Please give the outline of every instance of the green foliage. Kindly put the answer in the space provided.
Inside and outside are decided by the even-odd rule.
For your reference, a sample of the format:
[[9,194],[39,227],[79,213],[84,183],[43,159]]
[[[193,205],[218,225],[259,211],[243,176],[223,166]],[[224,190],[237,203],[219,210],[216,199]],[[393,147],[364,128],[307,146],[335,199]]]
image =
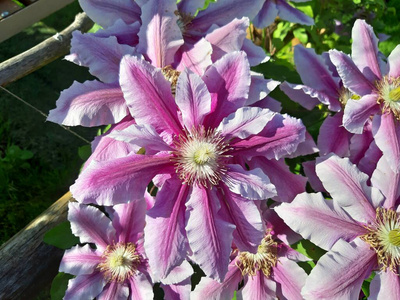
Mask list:
[[51,229],[47,232],[46,233],[43,239],[44,242],[62,249],[68,249],[75,245],[79,243],[79,238],[72,234],[70,224],[68,221],[66,221]]
[[60,272],[56,276],[53,280],[51,287],[50,293],[51,297],[51,300],[61,300],[63,299],[68,285],[68,281],[74,277],[72,275]]

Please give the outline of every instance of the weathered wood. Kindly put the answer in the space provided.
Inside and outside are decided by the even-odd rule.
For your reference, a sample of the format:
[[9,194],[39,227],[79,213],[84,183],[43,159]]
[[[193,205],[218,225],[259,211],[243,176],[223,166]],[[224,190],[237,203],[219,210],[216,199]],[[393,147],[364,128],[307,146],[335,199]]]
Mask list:
[[44,235],[48,230],[65,221],[67,217],[67,212],[68,202],[73,200],[71,193],[68,192],[12,238],[0,247],[0,299],[5,300],[15,300],[32,299],[46,286],[50,283],[57,273],[60,261],[63,255],[64,251],[55,247],[46,244],[42,241]]
[[47,39],[41,43],[30,49],[0,64],[0,85],[4,86],[9,83],[17,80],[42,67],[60,57],[68,54],[72,37],[72,31],[79,30],[83,32],[88,31],[93,25],[93,21],[84,13],[79,13],[76,17],[73,23],[61,32]]

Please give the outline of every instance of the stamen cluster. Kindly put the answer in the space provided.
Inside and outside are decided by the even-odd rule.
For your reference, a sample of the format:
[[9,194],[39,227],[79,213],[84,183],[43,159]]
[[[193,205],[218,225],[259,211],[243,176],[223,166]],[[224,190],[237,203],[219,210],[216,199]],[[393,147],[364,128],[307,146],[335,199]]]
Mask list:
[[112,245],[108,245],[102,256],[102,261],[97,267],[104,275],[105,278],[109,281],[114,281],[123,282],[130,277],[136,273],[137,268],[141,261],[141,256],[137,253],[135,244],[131,243],[119,243]]
[[260,269],[266,277],[271,277],[272,269],[276,264],[278,260],[277,251],[278,243],[273,240],[272,236],[269,232],[264,238],[259,246],[256,254],[251,253],[247,252],[241,252],[237,261],[236,266],[242,271],[242,275],[246,275],[255,276]]
[[224,164],[224,160],[230,156],[223,154],[230,149],[229,146],[219,132],[213,129],[209,129],[207,130],[202,127],[197,130],[192,130],[184,135],[179,136],[176,145],[176,149],[173,160],[176,161],[175,168],[179,177],[183,182],[191,185],[195,183],[208,187],[218,184],[227,170]]
[[382,112],[390,112],[394,115],[397,120],[400,120],[400,78],[391,78],[386,76],[380,81],[376,84],[379,92],[379,96],[377,102],[383,105]]
[[388,268],[395,273],[397,273],[397,268],[400,264],[400,217],[395,211],[386,209],[379,206],[376,210],[376,218],[375,223],[366,227],[369,232],[360,238],[367,243],[376,251],[378,258],[378,262],[380,265],[382,270],[386,270]]

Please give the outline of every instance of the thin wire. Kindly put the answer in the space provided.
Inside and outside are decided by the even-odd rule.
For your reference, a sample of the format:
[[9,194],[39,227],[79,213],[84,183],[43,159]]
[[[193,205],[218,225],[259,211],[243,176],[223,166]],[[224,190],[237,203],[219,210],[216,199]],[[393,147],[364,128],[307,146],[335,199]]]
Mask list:
[[[31,108],[43,116],[47,119],[48,115],[43,112],[32,105],[13,93],[2,86],[0,84],[0,88],[4,90],[6,92],[11,95],[15,98]],[[63,125],[59,124],[56,125],[58,125],[64,129],[69,132],[83,141],[88,144],[92,144],[88,140],[81,136],[77,133],[71,130],[67,127]]]

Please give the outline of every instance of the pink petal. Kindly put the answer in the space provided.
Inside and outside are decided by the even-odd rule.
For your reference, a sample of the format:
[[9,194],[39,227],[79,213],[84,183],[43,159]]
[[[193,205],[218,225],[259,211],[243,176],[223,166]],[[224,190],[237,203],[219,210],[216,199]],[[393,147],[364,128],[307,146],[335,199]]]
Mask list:
[[284,0],[276,0],[277,10],[278,8],[279,13],[278,13],[280,18],[284,20],[287,20],[293,23],[295,23],[307,25],[314,25],[314,20],[299,10],[290,5]]
[[241,270],[235,265],[236,259],[230,263],[228,267],[228,271],[223,282],[221,283],[206,277],[202,277],[200,283],[195,287],[194,291],[190,295],[192,300],[199,300],[210,299],[219,300],[232,299],[234,295],[234,291],[237,289],[238,285],[242,279]]
[[250,40],[246,38],[243,42],[243,47],[240,49],[246,53],[249,61],[250,66],[256,66],[262,63],[269,61],[270,57],[266,54],[263,48],[255,44]]
[[237,293],[244,299],[252,299],[256,300],[271,299],[277,299],[277,287],[275,282],[268,278],[259,270],[255,276],[246,276],[244,279],[244,287]]
[[118,82],[119,67],[121,59],[125,55],[138,55],[135,48],[127,45],[119,44],[116,37],[112,36],[104,38],[98,37],[92,34],[83,34],[78,31],[74,31],[71,43],[71,53],[76,53],[79,65],[89,67],[89,72],[105,83],[113,83]]
[[359,171],[355,165],[351,164],[348,158],[341,159],[335,155],[331,155],[323,161],[321,159],[317,159],[316,171],[325,188],[333,198],[354,220],[365,223],[373,222],[376,216],[375,209],[372,204],[376,201],[380,201],[384,198],[378,189],[367,186],[368,177],[367,175]]
[[[372,175],[371,180],[372,185],[380,190],[384,194],[385,198],[383,206],[388,209],[392,209],[395,210],[397,206],[397,201],[400,196],[400,173],[396,173],[391,169],[390,164],[385,157],[381,157],[378,162],[376,169]],[[381,203],[374,203],[374,206],[377,207],[381,205]]]
[[[190,282],[190,277],[192,276],[194,272],[193,268],[190,263],[186,260],[184,260],[180,265],[173,268],[166,278],[162,279],[161,280],[162,285],[169,285],[184,284],[188,279]],[[181,287],[184,289],[186,288]]]
[[96,81],[88,81],[81,83],[75,81],[69,88],[61,92],[60,98],[57,101],[57,108],[51,110],[47,119],[49,121],[69,126],[74,126],[79,125],[89,127],[116,123],[121,121],[128,113],[127,105],[124,98],[121,90],[118,85],[112,84],[107,84]]
[[112,222],[113,226],[116,230],[118,242],[129,243],[127,242],[137,243],[137,241],[143,238],[143,231],[145,224],[146,202],[144,199],[141,199],[137,201],[132,201],[126,204],[118,204],[113,206],[114,212]]
[[281,291],[285,299],[302,300],[301,291],[305,283],[307,277],[307,273],[296,263],[284,257],[280,257],[276,265],[273,269],[273,279],[278,283],[280,283]]
[[236,137],[241,139],[245,139],[252,135],[258,134],[274,116],[275,113],[267,109],[263,109],[256,107],[242,107],[237,110],[233,113],[223,119],[216,130],[221,132],[223,136],[232,137]]
[[92,299],[98,296],[102,291],[107,282],[102,273],[98,272],[93,273],[88,275],[80,275],[73,279],[69,280],[68,286],[67,290],[63,299],[65,300],[84,299]]
[[136,152],[141,148],[135,145],[131,145],[127,143],[118,141],[112,138],[107,137],[115,130],[121,130],[135,123],[135,121],[129,115],[118,123],[114,125],[108,130],[106,134],[100,136],[96,136],[92,144],[92,153],[86,162],[83,168],[84,169],[89,166],[92,160],[99,161],[104,161],[117,158],[126,156],[133,151]]
[[181,31],[177,23],[178,19],[174,12],[177,10],[176,2],[172,1],[149,0],[141,7],[142,11],[141,20],[142,18],[142,26],[139,32],[139,43],[137,47],[138,51],[144,54],[152,64],[153,66],[161,68],[170,65],[174,62],[174,56],[179,47],[184,44]]
[[400,171],[400,127],[397,120],[394,117],[392,113],[387,113],[375,116],[373,120],[373,132],[375,139],[376,144],[380,149],[383,153],[383,155],[387,160],[391,168],[394,172],[399,173]]
[[100,25],[105,28],[111,26],[116,20],[121,19],[126,23],[130,24],[140,20],[140,14],[141,12],[139,6],[134,2],[130,0],[79,0],[79,3],[82,8],[94,22]]
[[389,70],[390,70],[388,75],[394,78],[400,77],[400,45],[397,45],[396,47],[391,53],[388,58],[388,60]]
[[244,40],[246,37],[246,30],[249,25],[249,21],[248,18],[242,18],[240,19],[235,19],[231,21],[227,24],[223,26],[212,31],[205,36],[205,39],[211,43],[213,49],[212,56],[211,55],[213,61],[216,61],[222,57],[227,53],[241,50]]
[[283,202],[291,202],[297,194],[304,192],[307,180],[304,176],[294,174],[290,172],[289,168],[285,163],[284,159],[276,160],[269,160],[262,156],[258,156],[253,158],[248,164],[251,169],[258,167],[267,175],[276,189],[277,195],[272,198],[276,201]]
[[373,28],[369,25],[363,20],[359,19],[355,21],[352,31],[352,58],[354,62],[368,80],[372,82],[382,77],[379,64],[380,60],[378,56],[378,40],[376,36],[373,31]]
[[299,144],[305,140],[305,128],[301,120],[286,115],[276,114],[272,120],[266,125],[262,132],[245,140],[242,140],[231,144],[235,156],[240,155],[244,155],[250,157],[258,155],[266,156],[269,159],[279,159],[295,152]]
[[258,28],[264,28],[268,26],[272,23],[273,23],[278,14],[278,10],[275,2],[267,0],[268,1],[264,1],[264,3],[261,9],[252,21],[254,25]]
[[133,200],[140,199],[144,196],[145,189],[155,175],[161,173],[170,173],[172,165],[170,161],[170,155],[163,155],[157,156],[132,154],[126,157],[118,158],[117,159],[103,162],[97,162],[93,161],[80,175],[74,184],[70,189],[75,199],[82,203],[96,203],[100,205],[113,205],[126,202]]
[[260,73],[258,73],[251,71],[251,82],[248,99],[247,98],[246,105],[251,105],[265,98],[271,92],[280,84],[280,83],[281,82],[270,79],[264,79],[264,75]]
[[139,273],[129,278],[130,296],[127,300],[144,300],[153,299],[154,295],[153,290],[153,285],[149,279],[144,275],[145,274]]
[[188,69],[185,69],[179,76],[176,88],[176,95],[175,100],[182,114],[182,121],[188,131],[198,128],[202,123],[205,117],[211,110],[211,96],[207,89],[207,87],[201,78],[196,74]]
[[68,250],[66,250],[60,264],[59,271],[61,272],[68,273],[73,275],[90,274],[94,272],[98,264],[101,262],[101,257],[102,253],[93,249],[88,245],[84,245],[83,247],[79,246],[75,246]]
[[228,271],[229,257],[231,251],[232,235],[235,226],[223,220],[218,214],[220,207],[214,190],[209,190],[202,187],[193,186],[192,191],[186,204],[187,209],[186,216],[187,221],[186,226],[187,237],[189,241],[190,247],[193,252],[192,258],[195,263],[197,263],[207,276],[220,282],[224,280],[225,275]]
[[375,140],[373,140],[365,153],[363,158],[362,158],[358,164],[358,169],[369,176],[372,176],[373,173],[376,168],[377,163],[382,156],[382,152],[376,145]]
[[370,285],[370,297],[367,299],[376,300],[400,299],[400,279],[398,275],[388,269],[384,271],[376,272],[376,274]]
[[352,135],[345,129],[342,125],[343,112],[339,112],[333,116],[328,116],[321,125],[318,137],[318,147],[320,151],[320,156],[326,155],[332,152],[336,154],[341,157],[349,156],[350,139]]
[[145,148],[146,154],[155,154],[161,151],[172,151],[173,149],[168,145],[164,141],[152,126],[146,124],[140,125],[132,124],[132,125],[121,130],[114,130],[107,136],[110,138],[127,143],[131,144],[135,148]]
[[[324,91],[320,91],[312,88],[308,86],[300,84],[292,84],[287,82],[283,82],[280,86],[280,89],[292,100],[298,103],[308,110],[310,110],[320,103],[326,104],[327,105],[333,102],[333,98],[328,96]],[[330,109],[335,110],[339,110],[340,108],[337,104],[333,108],[329,107]]]
[[350,158],[351,162],[357,165],[365,156],[370,146],[373,141],[372,128],[371,123],[373,122],[368,121],[367,122],[364,127],[364,130],[362,134],[355,134],[351,137],[350,142]]
[[329,52],[330,58],[332,62],[336,67],[339,74],[343,82],[343,85],[347,88],[352,92],[360,96],[363,96],[371,93],[375,88],[373,84],[364,76],[354,63],[349,56],[342,52],[335,50],[330,50]]
[[117,300],[125,300],[128,298],[129,294],[129,288],[124,284],[120,283],[116,281],[110,281],[104,288],[103,292],[95,299],[102,300],[112,300],[110,299]]
[[226,186],[222,185],[222,190],[219,194],[219,199],[221,199],[221,209],[219,213],[222,217],[223,214],[229,223],[234,224],[236,228],[233,233],[233,241],[240,251],[248,251],[256,254],[259,245],[265,234],[265,230],[259,209],[254,201],[245,199],[236,194],[231,193]]
[[303,169],[308,180],[313,190],[317,192],[326,192],[326,191],[321,181],[317,175],[315,170],[316,164],[315,160],[311,160],[313,161],[307,161],[302,163]]
[[177,108],[173,97],[171,93],[171,88],[170,84],[164,77],[160,69],[156,68],[144,60],[140,60],[135,57],[126,56],[121,60],[120,73],[120,84],[131,113],[139,125],[144,124],[152,125],[158,131],[168,130],[178,135],[182,132],[179,120],[177,114]]
[[370,274],[372,270],[377,266],[376,261],[376,254],[374,250],[370,249],[369,245],[359,239],[350,244],[340,239],[329,252],[320,258],[316,266],[311,272],[302,291],[302,295],[307,299],[313,300],[326,299],[358,299],[362,283]]
[[68,213],[68,220],[70,221],[72,233],[80,238],[80,243],[94,243],[99,251],[104,251],[106,247],[112,243],[115,238],[115,231],[111,224],[111,220],[106,217],[100,210],[92,206],[88,206],[73,202],[68,203],[69,210]]
[[164,292],[164,298],[167,299],[171,299],[188,300],[190,299],[191,285],[190,277],[184,280],[184,281],[177,284],[167,285],[161,284],[161,286]]
[[367,122],[371,115],[378,113],[380,111],[379,106],[377,103],[378,95],[373,93],[374,94],[367,95],[358,100],[354,100],[350,99],[347,103],[344,110],[343,122],[343,126],[349,131],[353,133],[361,134],[363,131],[365,123]]
[[275,112],[279,112],[282,110],[282,106],[280,102],[276,100],[271,97],[268,96],[251,105],[252,106],[260,107],[265,109],[266,108],[271,110]]
[[273,184],[271,184],[269,178],[265,174],[260,168],[256,168],[248,171],[246,171],[239,165],[234,165],[232,164],[227,166],[228,171],[223,179],[223,181],[232,193],[238,194],[247,199],[256,200],[262,200],[270,198],[276,195],[276,190]]
[[212,113],[206,118],[206,122],[209,127],[215,127],[220,123],[223,118],[243,106],[247,99],[251,80],[250,75],[250,67],[244,52],[233,52],[228,54],[227,54],[208,68],[202,78],[206,84],[212,98]]
[[292,230],[302,235],[303,238],[311,240],[315,244],[324,249],[329,250],[339,239],[343,239],[350,241],[358,236],[367,233],[366,229],[350,218],[341,208],[337,206],[330,200],[325,200],[321,194],[312,194],[302,193],[295,198],[292,203],[284,203],[274,208],[277,213]]
[[113,25],[105,29],[100,29],[93,35],[97,37],[106,38],[111,36],[115,36],[119,44],[124,44],[135,47],[138,43],[139,39],[137,35],[141,26],[140,22],[138,21],[131,24],[126,24],[122,19],[118,19]]
[[178,50],[177,55],[180,59],[178,65],[176,66],[176,70],[181,71],[187,68],[191,70],[197,74],[201,76],[203,75],[207,67],[212,64],[211,56],[212,52],[212,47],[210,43],[203,38],[193,45],[185,44]]
[[145,241],[144,246],[149,260],[149,264],[152,270],[154,282],[166,277],[174,267],[179,266],[185,258],[188,250],[188,247],[185,230],[185,208],[184,204],[188,196],[188,185],[183,185],[175,175],[173,178],[165,182],[161,189],[157,194],[155,204],[153,208],[149,210],[146,218],[145,237]]
[[[305,48],[300,44],[295,47],[294,58],[297,70],[301,77],[302,81],[305,85],[310,87],[318,91],[326,93],[330,97],[335,97],[338,93],[339,88],[338,79],[333,77],[322,57],[316,54],[314,49],[310,48]],[[340,105],[336,99],[336,106]],[[329,104],[329,102],[322,102],[325,104]]]
[[220,26],[222,26],[228,23],[232,20],[236,18],[241,18],[245,16],[251,19],[256,15],[261,8],[264,0],[255,0],[250,3],[240,0],[219,0],[219,1],[210,3],[209,7],[205,10],[200,11],[196,17],[192,22],[192,25],[197,31],[204,32],[213,24]]

